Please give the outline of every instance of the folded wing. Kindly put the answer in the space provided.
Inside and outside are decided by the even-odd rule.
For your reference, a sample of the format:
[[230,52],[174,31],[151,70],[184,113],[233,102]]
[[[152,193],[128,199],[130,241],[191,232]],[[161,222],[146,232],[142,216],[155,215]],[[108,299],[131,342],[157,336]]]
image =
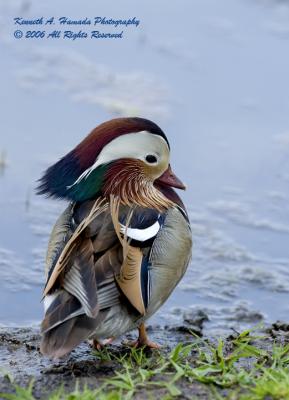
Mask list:
[[128,207],[120,207],[118,227],[114,225],[109,207],[100,202],[95,209],[95,202],[89,201],[84,203],[71,205],[67,208],[58,220],[53,230],[48,249],[46,270],[47,278],[46,286],[44,291],[45,317],[42,323],[43,338],[41,347],[42,353],[58,357],[67,353],[81,341],[90,335],[101,321],[100,311],[106,310],[120,303],[120,296],[122,304],[131,304],[135,310],[136,315],[144,315],[149,301],[150,284],[149,279],[149,252],[154,239],[161,228],[163,216],[147,209],[134,209],[130,219],[130,226],[125,226],[131,211]]

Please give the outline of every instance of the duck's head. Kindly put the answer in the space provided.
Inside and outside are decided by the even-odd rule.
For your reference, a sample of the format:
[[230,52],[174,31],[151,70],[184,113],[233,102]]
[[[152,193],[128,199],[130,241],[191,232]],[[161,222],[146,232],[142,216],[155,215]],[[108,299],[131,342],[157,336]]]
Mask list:
[[162,193],[161,188],[172,187],[185,189],[184,185],[173,173],[170,166],[170,148],[169,143],[163,131],[154,123],[146,119],[138,118],[117,118],[104,123],[95,128],[79,145],[47,170],[41,179],[37,194],[46,194],[52,197],[69,199],[73,201],[83,201],[94,198],[100,195],[108,197],[112,194],[119,197],[122,203],[130,205],[135,204],[143,206],[160,208],[169,206],[170,202]]

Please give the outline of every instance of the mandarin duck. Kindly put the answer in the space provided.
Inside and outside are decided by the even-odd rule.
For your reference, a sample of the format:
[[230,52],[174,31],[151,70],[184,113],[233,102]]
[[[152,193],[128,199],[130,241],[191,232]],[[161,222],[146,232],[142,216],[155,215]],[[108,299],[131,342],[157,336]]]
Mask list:
[[190,261],[192,244],[190,224],[185,207],[173,188],[185,189],[184,185],[173,173],[170,166],[170,147],[166,134],[154,123],[144,118],[117,118],[99,125],[76,147],[47,170],[40,180],[37,193],[69,201],[69,205],[56,221],[49,240],[45,267],[46,281],[43,296],[45,315],[41,325],[42,339],[40,352],[54,358],[63,357],[84,340],[89,339],[96,346],[138,327],[139,337],[133,345],[155,347],[154,343],[149,341],[144,324],[147,319],[154,314],[167,299],[183,276]]

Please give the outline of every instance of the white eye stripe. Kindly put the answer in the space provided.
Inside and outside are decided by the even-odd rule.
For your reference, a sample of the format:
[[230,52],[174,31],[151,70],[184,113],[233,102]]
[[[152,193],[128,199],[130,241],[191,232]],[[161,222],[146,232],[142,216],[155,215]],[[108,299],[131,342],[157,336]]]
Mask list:
[[160,229],[160,225],[158,221],[155,222],[155,223],[147,228],[142,229],[132,228],[127,227],[121,224],[120,225],[120,230],[122,234],[126,234],[131,239],[143,242],[152,238],[155,237]]
[[83,179],[86,179],[90,173],[102,164],[105,164],[118,159],[125,158],[131,158],[145,160],[145,155],[157,155],[158,163],[162,159],[164,163],[168,165],[169,161],[169,148],[167,143],[163,137],[144,131],[141,132],[125,134],[116,138],[107,144],[102,150],[95,161],[94,164],[84,171],[76,180],[73,184],[66,187],[68,189],[77,184]]

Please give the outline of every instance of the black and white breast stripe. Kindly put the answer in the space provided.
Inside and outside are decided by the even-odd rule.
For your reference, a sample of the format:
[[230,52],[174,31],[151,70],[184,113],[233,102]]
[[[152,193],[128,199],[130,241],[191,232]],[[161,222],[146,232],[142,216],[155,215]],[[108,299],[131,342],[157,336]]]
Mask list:
[[140,229],[142,228],[137,228],[125,227],[125,226],[121,224],[121,228],[120,230],[123,235],[127,235],[128,238],[138,241],[142,242],[146,241],[155,237],[160,229],[161,226],[158,220],[150,226],[146,228]]
[[122,235],[126,235],[129,240],[131,245],[141,247],[149,245],[155,238],[163,225],[164,219],[164,215],[156,214],[154,218],[150,218],[149,225],[147,218],[142,218],[138,220],[138,223],[135,221],[128,227],[121,223],[120,224],[120,230]]

